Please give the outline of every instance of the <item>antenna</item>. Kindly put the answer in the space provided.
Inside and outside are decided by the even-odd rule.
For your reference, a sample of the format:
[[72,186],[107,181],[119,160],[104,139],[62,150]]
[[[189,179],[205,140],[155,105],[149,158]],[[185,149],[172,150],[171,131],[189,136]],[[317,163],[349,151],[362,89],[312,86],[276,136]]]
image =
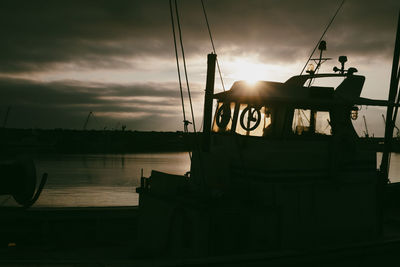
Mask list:
[[[325,29],[323,33],[317,43],[311,54],[308,59],[301,72],[300,75],[302,75],[305,69],[309,62],[312,58],[313,55],[315,51],[321,44],[321,42],[327,31],[331,25],[335,18],[338,13],[343,5],[345,1],[346,0],[342,0],[341,4],[339,6],[334,15]],[[321,49],[321,53],[322,55],[322,51]]]
[[311,75],[318,72],[319,69],[323,62],[324,63],[326,61],[332,59],[330,58],[324,58],[322,57],[323,53],[327,48],[326,45],[326,41],[323,40],[319,42],[318,49],[320,52],[319,58],[313,58],[309,59],[312,60],[317,64],[315,68],[315,70],[313,64],[309,64],[309,68],[305,71]]

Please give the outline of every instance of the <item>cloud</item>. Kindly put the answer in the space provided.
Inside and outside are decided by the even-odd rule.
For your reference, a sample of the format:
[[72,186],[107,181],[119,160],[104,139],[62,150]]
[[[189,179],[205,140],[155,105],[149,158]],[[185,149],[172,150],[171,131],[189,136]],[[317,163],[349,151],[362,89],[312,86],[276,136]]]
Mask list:
[[[164,57],[173,58],[173,47],[168,0],[151,0],[147,1],[120,1],[116,2],[104,1],[3,1],[0,5],[1,36],[0,49],[0,72],[18,72],[44,70],[69,63],[78,68],[116,68],[139,67],[126,58]],[[257,53],[262,60],[271,60],[285,62],[305,59],[313,47],[341,1],[290,1],[262,0],[238,1],[205,1],[217,49],[222,55],[243,55],[247,53]],[[328,33],[328,49],[363,55],[390,57],[390,53],[393,46],[396,19],[399,3],[395,0],[373,1],[347,0]],[[178,1],[185,47],[188,56],[203,54],[212,51],[202,12],[200,1]]]
[[[102,121],[102,124],[114,124],[120,120],[131,129],[146,130],[161,130],[165,129],[174,130],[178,127],[182,114],[177,84],[168,83],[133,84],[127,85],[92,83],[85,83],[74,81],[62,81],[45,83],[30,80],[16,79],[4,79],[0,80],[0,105],[5,112],[6,107],[11,107],[9,127],[17,127],[28,128],[33,127],[56,128],[78,128],[83,122],[89,111],[93,111],[98,121]],[[199,101],[201,96],[199,92],[193,92],[194,101]],[[160,118],[171,117],[175,122],[168,122]],[[95,125],[95,128],[102,128],[102,125]]]
[[[171,28],[168,0],[128,1],[52,1],[40,0],[0,1],[0,34],[2,38],[0,45],[0,78],[0,102],[3,112],[8,105],[12,107],[9,123],[17,127],[79,128],[89,111],[94,111],[103,124],[113,124],[118,118],[129,121],[132,128],[143,129],[181,129],[180,99],[177,84],[169,82],[176,79],[175,56]],[[303,1],[277,0],[252,0],[244,1],[220,0],[216,1],[204,0],[220,63],[223,68],[225,63],[241,57],[254,59],[268,65],[287,69],[289,64],[299,64],[301,68],[342,0]],[[340,55],[348,55],[349,61],[367,63],[372,58],[381,65],[390,64],[393,50],[397,16],[400,5],[398,0],[347,0],[325,37],[329,48],[324,55],[334,58]],[[179,7],[183,38],[189,70],[191,81],[204,82],[205,55],[212,50],[200,2],[179,0]],[[202,107],[202,84],[192,84],[196,115]],[[114,75],[114,80],[101,78]],[[88,82],[98,79],[104,83]],[[229,79],[230,72],[224,78]],[[24,77],[29,79],[14,79]]]

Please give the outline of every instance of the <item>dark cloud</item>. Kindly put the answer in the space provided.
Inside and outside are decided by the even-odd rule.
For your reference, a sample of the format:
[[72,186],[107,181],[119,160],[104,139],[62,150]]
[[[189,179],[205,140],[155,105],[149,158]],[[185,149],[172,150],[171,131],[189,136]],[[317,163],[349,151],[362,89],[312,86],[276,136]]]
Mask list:
[[[127,61],[126,57],[164,57],[173,58],[173,48],[168,0],[130,1],[43,1],[1,1],[0,6],[0,16],[2,41],[0,45],[0,72],[15,72],[31,70],[43,70],[61,63],[70,63],[83,68],[115,68],[138,67]],[[205,1],[216,45],[222,56],[229,51],[235,55],[250,53],[257,53],[265,60],[279,60],[284,62],[305,58],[311,50],[341,1],[316,1],[260,0],[238,1]],[[338,50],[361,55],[382,55],[389,58],[394,38],[394,33],[397,11],[400,6],[397,0],[371,1],[347,0],[327,35],[329,48],[333,51]],[[211,51],[200,1],[178,1],[180,9],[182,28],[187,54],[192,55]]]
[[[181,114],[179,94],[177,90],[177,84],[169,83],[157,83],[124,85],[93,83],[85,83],[73,81],[62,81],[46,83],[19,79],[0,79],[0,105],[3,111],[1,116],[5,115],[6,108],[11,107],[9,122],[9,127],[18,127],[27,128],[32,127],[57,128],[80,128],[89,111],[93,111],[97,119],[94,128],[102,128],[107,124],[112,125],[118,122],[127,124],[130,129],[146,130],[161,129],[177,130],[172,127],[179,127],[179,123]],[[165,117],[175,119],[176,124],[165,121]],[[193,97],[199,101],[199,93],[194,92]],[[148,120],[153,117],[153,121]],[[97,121],[102,121],[101,125]]]
[[73,62],[84,66],[97,67],[101,66],[126,67],[126,63],[123,59],[127,55],[131,56],[149,53],[158,53],[156,48],[162,45],[167,35],[164,22],[168,19],[168,13],[162,12],[167,6],[167,1],[158,1],[153,9],[151,4],[142,4],[138,1],[118,1],[114,3],[107,1],[2,1],[0,5],[0,16],[2,41],[0,45],[1,56],[0,61],[0,68],[4,71],[15,71],[29,69],[45,68],[54,63]]
[[[236,46],[236,53],[258,52],[263,60],[278,60],[284,62],[307,58],[309,54],[338,7],[341,1],[289,1],[247,1],[241,5],[230,4],[225,6],[219,1],[209,3],[210,16],[214,25],[217,43],[220,48],[228,44]],[[374,1],[348,0],[344,4],[330,28],[325,37],[328,43],[328,53],[342,53],[354,55],[382,55],[386,57],[391,57],[396,25],[397,15],[400,5],[398,1],[387,0],[383,1]]]
[[[181,128],[180,102],[177,84],[161,82],[154,77],[159,83],[135,83],[128,85],[59,80],[55,82],[38,82],[37,72],[59,71],[122,70],[142,71],[164,66],[148,66],[145,62],[169,62],[174,66],[174,52],[168,0],[71,1],[55,1],[39,0],[31,1],[5,0],[0,2],[0,77],[32,76],[30,80],[0,78],[0,103],[3,113],[7,106],[12,106],[9,124],[16,127],[79,128],[91,109],[103,123],[113,124],[117,119],[131,122],[131,128],[144,129],[166,129]],[[219,0],[204,0],[219,58],[223,67],[224,59],[249,54],[258,56],[260,61],[271,64],[278,63],[288,64],[306,59],[342,0],[303,1],[275,0],[249,0],[245,1]],[[392,56],[397,15],[400,5],[398,0],[347,0],[327,34],[325,39],[328,43],[327,55],[334,58],[345,53],[351,60],[356,57],[360,59],[380,58],[389,63]],[[206,55],[211,49],[200,1],[181,1],[179,6],[185,51],[188,58]],[[201,106],[202,89],[200,85],[193,84],[193,93],[197,106]]]

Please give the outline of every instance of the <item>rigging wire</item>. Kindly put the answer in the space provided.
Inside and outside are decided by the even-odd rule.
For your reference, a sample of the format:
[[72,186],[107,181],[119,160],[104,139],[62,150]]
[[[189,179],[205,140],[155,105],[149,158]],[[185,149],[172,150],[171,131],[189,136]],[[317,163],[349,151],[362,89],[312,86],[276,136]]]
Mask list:
[[[185,56],[183,42],[182,34],[178,9],[177,0],[174,1],[175,7],[176,20],[177,22],[178,30],[182,57],[186,82],[189,101],[190,105],[192,120],[193,128],[195,143],[195,147],[199,152],[200,150],[200,146],[196,129],[195,122],[193,107],[190,90],[188,76],[186,65],[186,61]],[[203,185],[205,184],[205,180],[204,173],[202,170],[203,163],[201,157],[199,157],[200,171],[200,176],[202,177],[201,181]],[[189,153],[190,158],[192,161],[192,156],[190,152]],[[191,122],[186,122],[185,128],[186,127],[187,129],[187,124]]]
[[308,63],[311,59],[314,53],[318,47],[321,41],[325,35],[327,31],[331,25],[335,18],[338,13],[343,5],[345,1],[346,0],[342,0],[341,4],[339,6],[334,15],[328,24],[320,38],[317,43],[308,59],[301,72],[300,75],[302,75],[305,69],[308,64]]
[[184,132],[186,133],[187,131],[187,126],[188,122],[186,119],[186,115],[184,101],[182,85],[180,70],[178,53],[177,46],[176,38],[175,27],[173,12],[172,4],[172,0],[169,0],[170,10],[171,19],[172,33],[173,31],[174,46],[176,58],[176,62],[178,75],[180,92],[182,109],[183,113]]
[[[244,156],[240,147],[238,136],[239,135],[234,135],[233,142],[234,140],[234,145],[238,150],[241,166],[240,171],[241,169],[240,175],[247,179],[248,175],[247,169],[245,165],[245,160]],[[209,24],[207,15],[205,7],[203,0],[201,0],[201,2],[205,19],[210,39],[214,54],[217,54],[216,51],[212,36],[211,30]],[[224,91],[226,91],[221,72],[219,62],[217,56],[216,61],[217,67],[221,82],[223,90]],[[231,112],[231,121],[233,118],[233,112]]]
[[[242,152],[239,144],[238,135],[234,135],[233,141],[235,142],[234,145],[238,150],[241,166],[240,171],[241,169],[240,175],[247,179],[248,175],[247,169],[245,165],[245,159]],[[205,19],[207,26],[208,31],[214,54],[217,54],[216,51],[212,36],[211,30],[209,24],[207,15],[205,7],[203,0],[201,0],[201,2]],[[217,67],[221,82],[223,90],[224,91],[226,91],[225,88],[220,68],[218,58],[218,56],[216,60]],[[233,118],[233,112],[231,112],[231,121]]]
[[[203,0],[201,0],[202,7],[206,23],[210,39],[214,54],[217,54],[216,51],[212,35],[208,20],[208,19],[205,7]],[[224,91],[225,91],[225,87],[221,72],[219,63],[218,58],[216,59],[217,67],[219,74],[223,90]]]
[[[188,126],[190,123],[186,118],[186,114],[184,101],[182,84],[182,80],[180,71],[179,58],[177,46],[176,36],[175,27],[174,17],[173,13],[172,0],[169,0],[170,11],[171,21],[172,30],[174,43],[174,47],[176,59],[176,63],[178,76],[180,93],[181,98],[181,102],[183,115],[184,133],[188,133]],[[192,159],[192,155],[190,151],[188,152],[190,160]]]
[[189,101],[190,105],[192,119],[193,129],[193,130],[196,135],[196,128],[194,116],[193,107],[190,90],[187,72],[186,62],[185,58],[184,49],[182,38],[182,33],[180,23],[179,14],[177,4],[177,0],[175,0],[175,11],[176,15],[177,23],[179,34],[180,43],[181,47],[182,58],[184,66],[184,70],[187,88]]

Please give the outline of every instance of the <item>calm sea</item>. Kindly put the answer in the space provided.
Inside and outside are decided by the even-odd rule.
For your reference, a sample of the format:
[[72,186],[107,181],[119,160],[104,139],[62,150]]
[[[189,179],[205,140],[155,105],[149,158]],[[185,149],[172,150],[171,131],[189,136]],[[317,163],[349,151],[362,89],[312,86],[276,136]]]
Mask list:
[[[152,170],[164,171],[170,173],[184,175],[190,168],[190,161],[188,153],[165,153],[115,154],[55,155],[40,155],[35,160],[37,175],[41,177],[42,173],[46,172],[49,174],[47,183],[40,197],[34,206],[37,207],[75,207],[98,206],[130,206],[138,204],[138,195],[135,190],[140,184],[141,171],[143,168],[143,175],[148,178]],[[5,206],[12,206],[16,205],[12,197],[0,196],[0,205]]]
[[[138,204],[138,196],[135,190],[140,183],[141,169],[143,169],[144,176],[148,177],[152,170],[156,170],[181,175],[185,174],[190,168],[190,161],[188,153],[147,153],[143,154],[109,154],[101,155],[97,154],[91,155],[42,155],[35,159],[38,176],[45,172],[49,174],[48,181],[35,207],[76,207],[99,206],[132,206]],[[391,159],[390,177],[392,182],[400,182],[400,154],[393,153]],[[16,205],[12,197],[4,196],[0,196],[0,206],[12,206]],[[380,161],[381,153],[378,153],[377,165]]]

